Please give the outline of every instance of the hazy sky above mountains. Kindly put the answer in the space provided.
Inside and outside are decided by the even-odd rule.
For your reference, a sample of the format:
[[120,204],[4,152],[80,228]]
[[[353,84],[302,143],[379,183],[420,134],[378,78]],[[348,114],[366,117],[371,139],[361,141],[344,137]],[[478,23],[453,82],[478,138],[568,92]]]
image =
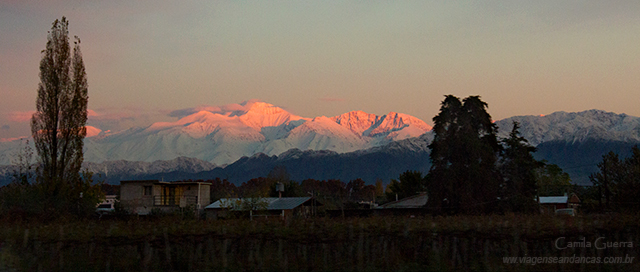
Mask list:
[[89,84],[90,124],[106,130],[173,120],[170,114],[181,109],[224,105],[257,99],[276,105],[302,117],[333,116],[356,110],[382,115],[392,111],[413,115],[431,124],[445,94],[460,96],[479,95],[489,104],[489,112],[495,120],[517,115],[549,114],[555,111],[581,111],[593,108],[640,117],[640,0],[446,1],[82,1],[78,0],[32,1],[5,0],[0,3],[0,139],[29,135],[29,118],[35,106],[39,62],[52,21],[65,15],[70,22],[70,35],[80,36]]

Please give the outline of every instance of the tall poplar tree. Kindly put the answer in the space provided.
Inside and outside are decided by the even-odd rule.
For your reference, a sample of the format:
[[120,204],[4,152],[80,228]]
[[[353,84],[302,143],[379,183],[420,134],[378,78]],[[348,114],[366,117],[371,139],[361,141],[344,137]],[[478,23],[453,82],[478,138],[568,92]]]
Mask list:
[[31,121],[31,128],[36,150],[40,159],[40,168],[38,172],[38,182],[43,185],[47,194],[53,198],[70,193],[68,188],[73,188],[80,195],[82,187],[80,171],[83,160],[83,140],[86,135],[88,89],[85,68],[80,50],[80,40],[75,36],[73,50],[71,50],[68,34],[68,22],[64,16],[61,20],[55,20],[51,29],[48,33],[48,40],[45,48],[42,52],[42,58],[40,64],[40,82],[38,86],[36,106],[37,110],[33,115]]

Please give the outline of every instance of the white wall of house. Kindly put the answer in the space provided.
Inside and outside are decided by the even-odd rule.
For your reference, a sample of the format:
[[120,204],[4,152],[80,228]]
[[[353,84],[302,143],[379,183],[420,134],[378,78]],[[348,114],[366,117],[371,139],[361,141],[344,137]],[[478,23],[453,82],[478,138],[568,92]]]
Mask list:
[[[166,211],[169,211],[178,207],[185,207],[197,197],[196,209],[201,210],[210,203],[210,184],[204,183],[187,183],[183,184],[177,183],[161,183],[152,180],[150,181],[121,181],[120,200],[123,207],[137,214],[148,214],[152,208],[159,208]],[[176,199],[170,200],[177,206],[166,206],[168,202],[162,203],[160,197],[165,196],[166,192],[166,187],[174,188],[176,195]]]

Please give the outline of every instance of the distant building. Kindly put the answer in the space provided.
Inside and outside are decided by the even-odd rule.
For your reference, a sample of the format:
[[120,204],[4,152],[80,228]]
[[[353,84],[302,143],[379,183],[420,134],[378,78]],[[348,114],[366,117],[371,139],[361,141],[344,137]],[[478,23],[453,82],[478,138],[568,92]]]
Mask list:
[[204,207],[210,203],[210,183],[204,182],[167,182],[155,180],[130,180],[126,181],[121,181],[120,196],[120,204],[126,209],[135,214],[144,215],[149,214],[153,208],[165,212],[169,212],[177,210],[181,208],[192,206],[198,211],[202,211]]
[[379,215],[421,215],[427,212],[427,211],[424,207],[428,201],[428,197],[427,193],[421,193],[416,195],[408,197],[381,205],[376,208],[375,213]]
[[412,208],[421,208],[425,206],[428,200],[428,196],[427,193],[421,193],[416,195],[415,195],[398,200],[387,203],[378,207],[380,209],[395,209],[399,208],[403,209]]
[[538,197],[538,201],[540,205],[540,209],[541,213],[546,214],[555,214],[555,211],[559,209],[565,209],[570,208],[577,209],[580,204],[580,200],[577,195],[572,193],[571,195],[557,196],[544,196]]
[[105,195],[105,199],[102,202],[98,203],[98,205],[103,204],[112,204],[112,205],[116,203],[117,201],[117,195]]
[[266,198],[227,198],[221,199],[205,207],[205,213],[207,218],[212,219],[226,218],[233,213],[238,214],[246,213],[251,217],[279,217],[283,218],[298,217],[308,217],[316,214],[317,207],[323,205],[311,197],[285,197],[279,198],[270,197]]

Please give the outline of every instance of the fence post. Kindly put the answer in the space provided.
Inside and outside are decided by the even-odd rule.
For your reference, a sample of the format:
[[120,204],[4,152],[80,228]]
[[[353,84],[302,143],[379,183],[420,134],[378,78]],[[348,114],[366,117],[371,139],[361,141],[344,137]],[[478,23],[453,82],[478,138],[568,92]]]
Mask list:
[[23,248],[26,248],[28,244],[29,234],[29,229],[27,229],[29,228],[25,229],[23,241]]
[[64,261],[63,254],[62,250],[63,246],[64,232],[63,227],[61,224],[59,234],[60,232],[60,237],[57,246],[57,250],[59,261],[59,268],[62,272],[64,265]]
[[168,265],[171,270],[172,264],[171,257],[171,253],[170,242],[168,236],[168,229],[165,227],[163,230],[163,234],[165,242],[165,257]]

